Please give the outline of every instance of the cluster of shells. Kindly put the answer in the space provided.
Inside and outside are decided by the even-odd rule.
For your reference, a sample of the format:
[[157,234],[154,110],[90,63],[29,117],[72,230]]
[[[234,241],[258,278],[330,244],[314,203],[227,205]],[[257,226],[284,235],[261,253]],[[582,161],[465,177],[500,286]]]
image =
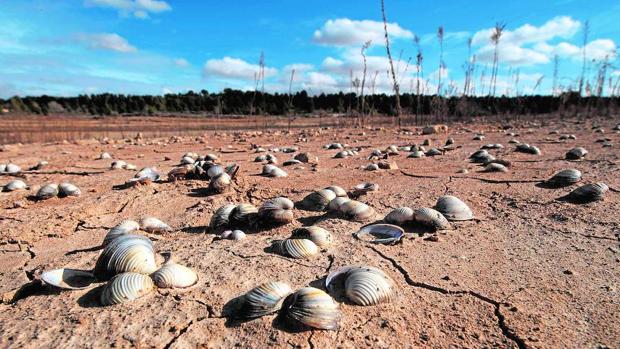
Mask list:
[[[116,160],[111,163],[110,168],[110,169],[115,170],[125,169],[126,170],[135,170],[138,168],[134,165],[128,163],[123,160]],[[101,158],[104,159],[107,157],[102,157],[106,154],[110,155],[107,153],[103,153]]]
[[339,294],[344,294],[344,298],[351,303],[361,306],[373,306],[389,302],[395,297],[395,285],[392,279],[381,270],[377,268],[368,266],[346,266],[328,275],[325,280],[325,288],[327,292],[315,287],[303,287],[295,292],[287,283],[279,281],[270,281],[257,286],[234,300],[233,305],[229,310],[227,316],[234,319],[254,319],[274,313],[279,313],[278,317],[291,326],[306,329],[338,330],[343,316],[340,305],[337,300]]
[[[232,204],[230,203],[218,208],[210,219],[209,229],[211,233],[220,235],[221,239],[234,239],[229,235],[238,230],[260,227],[266,227],[284,225],[293,221],[294,217],[293,211],[294,203],[286,197],[277,197],[264,202],[260,208],[248,203]],[[222,236],[222,232],[232,231],[225,236]],[[239,240],[246,236],[242,235],[242,237],[234,240]]]
[[5,163],[1,164],[0,165],[0,173],[15,174],[19,173],[22,171],[21,167],[13,163],[3,164]]
[[372,219],[377,214],[373,208],[362,202],[355,200],[349,198],[347,192],[341,187],[333,185],[329,187],[310,193],[299,202],[297,206],[303,210],[314,211],[327,211],[347,220],[362,222]]
[[181,165],[172,169],[168,174],[168,179],[171,181],[190,179],[209,180],[208,191],[215,193],[223,193],[228,190],[239,170],[239,166],[235,163],[230,164],[225,166],[217,163],[218,157],[212,153],[205,156],[199,156],[194,153],[186,153],[181,160]]
[[[64,182],[59,184],[53,183],[49,183],[44,185],[39,188],[35,195],[36,200],[46,200],[55,197],[63,197],[78,196],[81,194],[81,190],[75,185],[68,182]],[[16,185],[20,186],[26,183],[17,183]]]
[[198,275],[192,270],[173,261],[170,255],[162,265],[158,266],[154,246],[150,239],[136,233],[140,229],[147,232],[160,232],[172,230],[169,226],[154,217],[144,217],[139,223],[131,220],[125,220],[109,230],[101,245],[103,249],[96,262],[93,270],[81,270],[64,268],[51,270],[43,272],[40,277],[44,284],[64,289],[83,289],[99,282],[106,282],[99,295],[99,301],[101,305],[112,305],[137,299],[153,292],[156,287],[163,288],[185,288],[195,285],[198,280]]

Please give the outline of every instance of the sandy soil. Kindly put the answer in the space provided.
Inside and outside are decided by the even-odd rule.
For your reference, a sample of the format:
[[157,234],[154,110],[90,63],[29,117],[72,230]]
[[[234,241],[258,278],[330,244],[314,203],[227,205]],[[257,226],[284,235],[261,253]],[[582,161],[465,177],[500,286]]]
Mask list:
[[[420,143],[426,138],[442,146],[448,135],[421,136],[390,129],[368,130],[353,129],[297,130],[293,132],[207,134],[199,138],[129,140],[106,143],[94,140],[50,144],[6,145],[0,153],[0,163],[12,161],[26,168],[46,159],[50,165],[41,171],[23,175],[31,190],[0,193],[0,293],[10,292],[29,282],[37,271],[63,267],[91,269],[100,251],[80,251],[100,244],[108,229],[122,220],[154,215],[174,227],[174,232],[156,236],[155,246],[159,252],[171,251],[175,259],[199,272],[199,284],[187,290],[161,290],[133,302],[102,308],[97,303],[98,288],[65,292],[46,287],[12,303],[0,304],[0,347],[153,347],[158,348],[219,347],[380,348],[394,347],[620,348],[620,208],[618,165],[620,134],[612,132],[613,121],[600,121],[606,133],[593,133],[590,123],[521,124],[504,132],[496,125],[468,125],[469,130],[486,132],[484,141],[472,141],[473,133],[458,125],[451,125],[450,134],[461,148],[433,158],[410,159],[404,154],[390,158],[400,166],[399,170],[362,171],[371,149]],[[377,220],[398,206],[421,207],[434,205],[437,198],[446,193],[459,197],[473,209],[477,220],[453,224],[454,229],[431,238],[409,228],[402,244],[391,246],[366,244],[351,236],[363,224],[296,209],[294,223],[249,236],[243,241],[218,240],[205,231],[214,210],[228,202],[248,202],[258,206],[266,199],[285,195],[296,202],[312,191],[334,184],[349,189],[363,181],[379,183],[379,192],[359,198],[377,210]],[[272,315],[244,323],[232,322],[221,316],[225,303],[268,280],[284,280],[295,289],[309,285],[320,286],[326,274],[342,266],[361,264],[382,268],[397,284],[397,297],[390,303],[369,307],[341,304],[343,315],[340,331],[291,331]],[[219,154],[223,163],[236,162],[242,167],[233,189],[224,194],[207,196],[202,190],[208,182],[196,180],[161,183],[127,189],[112,189],[132,177],[135,171],[109,170],[110,160],[95,160],[102,151],[139,166],[155,166],[165,175],[187,151]],[[292,229],[315,222],[335,235],[334,245],[311,260],[293,260],[264,251],[271,241],[288,237]],[[603,201],[582,205],[554,201],[577,186],[550,190],[522,180],[547,179],[557,170],[573,167],[583,172],[583,183],[604,182],[612,188]],[[262,165],[253,161],[252,143],[268,147],[295,145],[319,158],[319,167],[301,166],[285,167],[290,177],[273,179],[259,176]],[[508,173],[480,173],[480,167],[468,162],[468,155],[485,143],[503,143],[506,149],[490,152],[513,163]],[[83,189],[81,197],[34,201],[27,200],[41,184],[69,180]],[[359,156],[343,159],[332,158],[337,151],[321,149],[324,143],[340,142],[363,148]],[[542,156],[515,153],[506,132],[517,132],[520,141],[540,146]],[[565,151],[579,145],[591,151],[584,161],[570,162],[563,160]],[[548,135],[553,130],[576,135],[576,140],[558,141],[559,135]],[[610,137],[615,147],[603,148],[596,140],[603,137]],[[294,154],[275,153],[281,162]],[[229,145],[240,152],[221,152]],[[456,174],[461,168],[469,168],[469,174]],[[0,185],[14,177],[1,176]],[[15,202],[23,202],[25,207],[13,208]]]

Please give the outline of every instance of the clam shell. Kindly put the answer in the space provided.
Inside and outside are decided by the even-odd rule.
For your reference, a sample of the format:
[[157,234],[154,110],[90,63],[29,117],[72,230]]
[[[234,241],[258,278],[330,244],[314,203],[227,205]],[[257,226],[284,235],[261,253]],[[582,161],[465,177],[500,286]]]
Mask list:
[[253,219],[258,211],[256,207],[250,204],[244,203],[239,204],[231,211],[229,221],[232,226],[239,227],[243,227],[249,225],[253,222]]
[[105,152],[104,152],[100,154],[99,159],[111,159],[112,157],[109,153]]
[[292,208],[294,207],[294,203],[287,198],[283,197],[280,197],[268,200],[260,207],[258,212],[261,217],[267,221],[265,222],[272,223],[284,224],[292,222],[294,218]]
[[228,238],[231,240],[235,241],[239,241],[245,239],[246,235],[243,231],[239,230],[233,230]]
[[118,224],[114,227],[110,229],[104,238],[102,246],[106,246],[113,240],[122,235],[128,234],[139,229],[140,229],[140,224],[132,220],[125,220]]
[[12,180],[4,186],[4,190],[8,192],[13,191],[25,189],[29,186],[23,181],[18,179],[16,180]]
[[529,154],[540,155],[541,153],[539,148],[535,146],[532,146],[526,143],[518,143],[515,150],[518,152],[527,153]]
[[211,233],[218,233],[222,229],[226,228],[229,223],[229,218],[230,214],[237,205],[231,204],[227,204],[217,209],[211,218],[209,226]]
[[262,155],[260,155],[256,157],[255,156],[254,162],[261,162],[266,161],[266,157],[263,153]]
[[116,160],[111,163],[110,168],[114,170],[117,169],[123,169],[127,165],[125,161],[121,160]]
[[351,201],[348,197],[336,197],[328,203],[327,208],[328,210],[333,212],[335,211],[339,211],[340,206],[344,203]]
[[133,272],[143,274],[150,274],[157,270],[154,251],[152,243],[149,239],[142,236],[130,234],[120,236],[113,240],[104,248],[97,261],[94,270],[94,275],[100,280],[106,280],[117,274],[127,272]]
[[582,176],[581,171],[574,169],[564,169],[554,174],[550,179],[545,182],[551,186],[560,187],[567,186],[576,183],[581,180]]
[[81,194],[81,190],[78,187],[71,183],[65,182],[64,182],[59,185],[59,196],[62,197],[74,196],[78,196]]
[[300,202],[301,208],[306,210],[313,211],[323,211],[329,203],[332,200],[336,198],[336,194],[332,190],[326,189],[322,189],[309,194]]
[[484,167],[483,172],[508,172],[508,168],[505,166],[501,164],[493,162],[491,162]]
[[346,272],[344,283],[345,295],[351,301],[356,304],[364,306],[376,305],[390,301],[394,295],[393,287],[394,283],[384,272],[376,268],[370,267],[359,267],[351,269]]
[[275,241],[273,245],[276,251],[281,254],[287,256],[298,259],[302,259],[309,258],[319,253],[319,247],[312,241],[307,239],[294,239],[290,239]]
[[188,156],[184,156],[181,160],[180,162],[182,165],[193,164],[194,164],[195,160],[194,158]]
[[40,277],[45,284],[54,286],[63,289],[83,289],[89,287],[92,283],[96,281],[92,272],[90,271],[72,269],[64,268],[56,269],[43,272]]
[[[404,230],[396,225],[386,224],[373,224],[364,227],[352,235],[357,239],[373,243],[391,245],[400,242],[404,234]],[[369,236],[371,237],[369,240]]]
[[21,167],[15,164],[11,163],[7,164],[6,163],[5,172],[11,174],[15,174],[21,172]]
[[231,182],[231,178],[227,173],[223,172],[222,172],[212,177],[209,183],[208,190],[214,193],[221,193],[225,192],[228,187],[230,186]]
[[346,151],[341,151],[337,153],[334,156],[334,158],[345,158],[349,156],[349,153]]
[[323,248],[328,246],[332,244],[333,240],[332,236],[326,229],[316,226],[308,226],[295,229],[292,232],[292,238],[298,238],[311,240],[313,242],[319,247]]
[[437,230],[446,230],[450,229],[449,221],[445,218],[443,214],[431,208],[419,208],[414,213],[414,220],[419,223],[426,226],[431,227]]
[[433,156],[442,155],[443,153],[442,151],[436,148],[432,148],[427,151],[426,151],[425,155],[428,156]]
[[151,277],[157,287],[164,288],[184,288],[192,286],[196,284],[198,280],[198,275],[191,269],[174,262],[168,262],[152,274]]
[[393,210],[385,216],[384,221],[389,224],[400,225],[406,224],[408,222],[412,221],[414,216],[414,212],[411,208],[407,207],[400,207]]
[[284,161],[282,165],[285,166],[297,165],[302,163],[302,162],[298,160],[293,159],[291,160]]
[[113,305],[137,299],[148,294],[154,290],[154,284],[151,278],[147,275],[129,272],[115,275],[104,287],[101,292],[100,299],[100,303],[103,305]]
[[588,152],[585,148],[581,147],[575,147],[567,152],[564,157],[568,160],[578,160],[584,157],[588,154]]
[[436,204],[434,208],[435,209],[444,215],[444,217],[451,221],[458,221],[469,220],[473,219],[473,213],[469,207],[465,203],[459,199],[453,196],[448,195],[444,195],[438,199]]
[[604,194],[610,189],[605,183],[600,182],[596,183],[586,184],[577,188],[564,197],[569,201],[577,203],[587,203],[601,200],[604,198]]
[[375,183],[365,182],[366,183],[361,183],[355,186],[355,191],[358,193],[365,193],[373,191],[377,191],[379,189],[379,185]]
[[242,298],[242,303],[235,316],[239,318],[245,318],[249,319],[258,318],[262,316],[276,312],[281,309],[283,303],[287,296],[288,296],[294,292],[289,285],[283,282],[275,281],[271,281],[260,285],[247,292]]
[[152,233],[161,233],[168,232],[174,230],[170,226],[157,218],[149,216],[141,218],[140,223],[141,229],[147,232]]
[[339,305],[335,302],[331,296],[319,289],[311,287],[306,287],[299,290],[288,297],[284,305],[286,318],[294,323],[312,328],[328,330],[337,330],[342,316]]
[[374,171],[379,170],[379,166],[376,164],[371,164],[367,165],[364,169],[368,171]]
[[224,167],[220,165],[212,165],[214,166],[210,166],[207,171],[207,176],[212,179],[222,173],[224,173]]
[[408,158],[418,158],[425,157],[425,153],[423,151],[417,150],[413,150],[408,156]]
[[50,198],[55,197],[59,194],[59,187],[57,184],[51,183],[43,186],[38,190],[36,194],[36,198],[39,200],[45,200]]
[[339,186],[333,185],[328,187],[327,187],[324,189],[330,190],[336,194],[336,197],[346,197],[348,196],[346,190]]
[[268,177],[287,177],[288,175],[285,171],[274,165],[265,165],[263,168],[262,174]]
[[373,208],[361,202],[353,200],[350,200],[341,204],[338,209],[339,213],[346,219],[354,221],[361,222],[371,219],[376,214]]

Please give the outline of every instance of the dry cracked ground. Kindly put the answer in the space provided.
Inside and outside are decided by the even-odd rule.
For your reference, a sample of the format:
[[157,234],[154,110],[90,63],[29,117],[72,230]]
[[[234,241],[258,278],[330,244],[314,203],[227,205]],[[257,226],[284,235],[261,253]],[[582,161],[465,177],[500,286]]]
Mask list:
[[[0,293],[5,293],[5,302],[0,305],[0,347],[135,347],[176,348],[199,347],[394,348],[399,347],[620,348],[620,269],[619,158],[620,133],[613,133],[614,120],[599,120],[605,133],[594,133],[591,122],[570,121],[515,123],[509,131],[491,124],[451,125],[449,134],[460,147],[441,156],[413,159],[403,154],[389,158],[400,166],[396,170],[362,171],[371,149],[420,143],[428,137],[435,145],[443,145],[448,134],[426,136],[392,129],[337,129],[209,134],[196,138],[103,141],[93,140],[47,144],[6,145],[0,155],[0,163],[12,161],[26,169],[45,159],[50,166],[23,175],[31,190],[0,193]],[[402,244],[391,246],[367,244],[351,236],[363,225],[314,212],[294,209],[296,220],[291,224],[252,235],[241,241],[219,240],[205,230],[214,211],[227,202],[260,204],[270,197],[285,196],[297,201],[314,190],[334,184],[349,189],[361,182],[379,183],[379,191],[359,199],[377,210],[377,220],[398,206],[432,207],[439,196],[451,193],[470,205],[477,220],[453,224],[453,230],[431,236],[409,229]],[[38,271],[62,267],[92,269],[100,251],[90,249],[100,244],[108,229],[124,219],[138,219],[149,214],[170,224],[175,231],[153,237],[158,252],[171,251],[175,259],[199,272],[199,284],[186,290],[161,290],[132,302],[102,308],[97,302],[97,288],[75,291],[59,291],[48,287],[24,292],[13,303],[7,301],[12,292],[30,281]],[[309,285],[320,287],[327,274],[345,265],[370,265],[384,270],[397,284],[397,294],[391,303],[367,307],[341,303],[343,315],[339,331],[294,331],[273,315],[244,323],[229,321],[221,314],[226,302],[269,280],[287,282],[295,289]],[[126,189],[112,189],[132,177],[135,171],[109,170],[111,160],[96,160],[103,151],[138,166],[155,166],[164,174],[174,167],[185,152],[216,153],[223,163],[236,162],[242,167],[232,189],[222,195],[205,195],[206,181],[194,180],[158,183]],[[334,245],[310,260],[289,259],[266,251],[271,241],[288,237],[293,228],[314,223],[329,230],[335,237]],[[582,170],[584,183],[605,182],[611,189],[602,201],[580,205],[555,200],[575,188],[550,189],[537,186],[535,180],[543,180],[564,167]],[[287,178],[260,177],[261,163],[255,163],[251,143],[269,147],[294,146],[319,158],[318,166],[287,166]],[[480,173],[480,167],[467,161],[469,155],[485,143],[502,143],[506,148],[490,152],[513,163],[508,173]],[[41,184],[68,180],[83,189],[80,197],[32,201],[28,199]],[[336,150],[324,150],[323,144],[339,142],[362,148],[359,155],[344,159],[333,159]],[[508,132],[519,134],[514,138],[540,147],[542,156],[514,152]],[[576,145],[591,151],[583,161],[564,161],[565,152]],[[596,140],[609,137],[614,147],[604,147]],[[576,140],[558,141],[560,134],[575,134]],[[484,141],[473,141],[474,132],[485,132]],[[294,154],[276,153],[281,163]],[[2,185],[14,177],[1,176]],[[15,202],[23,202],[25,207],[13,208]],[[463,168],[470,169],[468,174],[456,173]]]

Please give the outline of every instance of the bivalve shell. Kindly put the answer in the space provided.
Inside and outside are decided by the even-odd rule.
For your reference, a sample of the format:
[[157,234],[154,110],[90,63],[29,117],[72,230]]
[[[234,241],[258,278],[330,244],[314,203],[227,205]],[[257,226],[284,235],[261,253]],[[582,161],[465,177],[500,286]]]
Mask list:
[[581,180],[582,176],[581,171],[574,169],[564,169],[554,174],[551,178],[546,181],[547,184],[554,187],[562,187],[571,185]]
[[142,236],[130,234],[126,234],[118,237],[110,242],[103,250],[96,263],[94,270],[94,275],[100,280],[106,280],[117,274],[127,272],[133,272],[143,274],[150,274],[157,270],[153,245],[149,239]]
[[327,189],[323,189],[311,193],[306,196],[300,203],[301,208],[306,210],[313,211],[323,211],[330,202],[331,201],[336,198],[336,194],[334,191]]
[[385,216],[384,221],[389,224],[399,225],[400,226],[406,224],[411,221],[412,221],[414,216],[414,212],[411,208],[407,207],[400,207],[395,209],[390,212]]
[[78,187],[71,183],[68,182],[64,182],[59,185],[59,196],[62,197],[74,196],[78,196],[81,194],[81,190]]
[[354,221],[361,222],[366,221],[374,217],[375,213],[374,209],[364,203],[357,201],[353,200],[349,200],[341,204],[338,208],[338,212],[346,219]]
[[586,156],[588,152],[585,148],[581,147],[575,147],[567,152],[564,157],[568,160],[577,160],[581,159]]
[[462,201],[456,197],[448,195],[444,195],[438,199],[436,204],[434,208],[435,209],[444,215],[444,217],[451,221],[460,221],[469,220],[473,219],[473,213],[469,207]]
[[132,232],[140,229],[139,223],[132,220],[124,220],[109,230],[105,237],[103,241],[102,246],[106,246],[113,240],[122,235],[128,234]]
[[211,233],[219,233],[220,230],[224,229],[228,226],[229,222],[229,218],[230,214],[237,205],[231,204],[227,204],[217,209],[211,218],[209,226]]
[[149,216],[141,218],[140,223],[141,229],[147,232],[152,233],[161,233],[168,232],[174,230],[170,226],[157,218]]
[[198,280],[198,275],[191,269],[174,262],[168,262],[152,274],[151,277],[157,287],[164,288],[186,288],[195,285]]
[[316,226],[308,226],[299,228],[293,230],[292,234],[292,238],[298,238],[311,240],[313,242],[319,247],[323,248],[328,246],[332,244],[333,240],[332,236],[326,229]]
[[298,239],[295,238],[291,239],[287,239],[274,242],[273,246],[277,252],[283,255],[298,259],[306,259],[318,254],[319,250],[318,246],[312,241],[308,239]]
[[272,223],[283,224],[290,223],[294,218],[293,211],[294,203],[287,198],[283,197],[279,197],[268,200],[262,205],[258,211],[260,217],[265,220],[266,223]]
[[577,188],[564,197],[568,201],[576,203],[587,203],[602,200],[605,194],[610,188],[604,183],[600,182],[596,183],[586,184]]
[[92,272],[90,271],[72,269],[64,268],[56,269],[43,272],[40,277],[45,284],[64,289],[83,289],[89,287],[92,283],[96,281]]
[[414,213],[414,220],[422,225],[430,227],[436,230],[447,230],[451,228],[449,222],[443,214],[431,208],[419,208]]
[[135,273],[127,272],[115,276],[105,285],[101,292],[100,298],[100,302],[103,306],[118,304],[137,299],[151,293],[154,289],[154,284],[151,278],[147,275]]
[[9,192],[18,190],[27,189],[28,187],[26,183],[23,181],[18,179],[16,180],[12,180],[4,186],[4,191],[5,191]]
[[57,184],[51,183],[43,186],[37,191],[36,195],[35,195],[38,200],[44,200],[49,199],[53,197],[56,197],[59,193],[59,187]]
[[389,224],[374,224],[363,227],[360,230],[353,234],[355,238],[360,240],[378,244],[382,244],[391,245],[399,243],[404,235],[404,230],[398,226]]
[[319,289],[312,287],[306,287],[301,289],[289,296],[285,302],[284,308],[286,313],[286,318],[296,324],[299,324],[311,328],[329,330],[337,330],[342,316],[340,309],[339,304],[335,302],[331,296]]
[[275,281],[271,281],[262,284],[252,289],[242,296],[241,305],[234,315],[238,318],[243,318],[252,319],[261,317],[279,311],[286,297],[293,293],[293,291],[289,285],[283,282]]

